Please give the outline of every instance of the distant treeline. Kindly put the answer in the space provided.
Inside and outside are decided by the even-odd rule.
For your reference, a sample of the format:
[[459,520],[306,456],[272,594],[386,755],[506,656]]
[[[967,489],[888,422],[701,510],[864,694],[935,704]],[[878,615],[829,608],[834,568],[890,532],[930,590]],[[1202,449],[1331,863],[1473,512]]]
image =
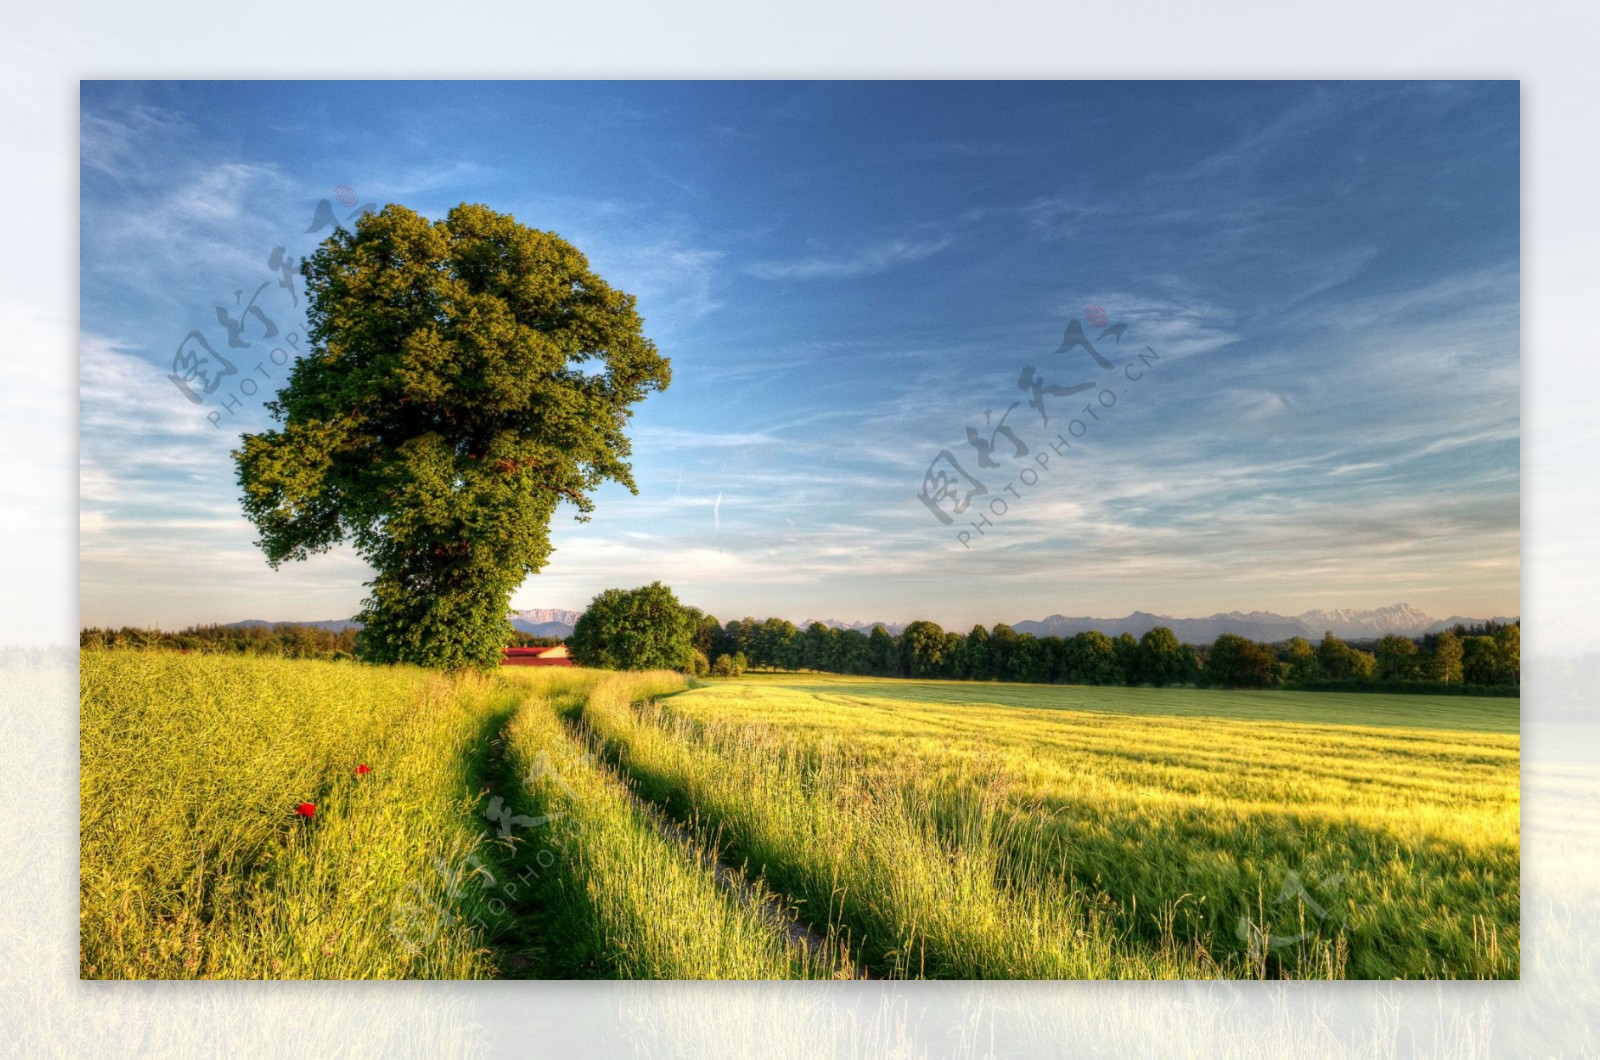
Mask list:
[[[744,618],[724,624],[693,607],[682,608],[691,626],[696,671],[705,672],[705,660],[730,661],[721,673],[751,669],[820,671],[840,674],[1098,685],[1190,685],[1230,688],[1285,687],[1316,691],[1354,691],[1515,693],[1520,685],[1520,624],[1464,626],[1418,638],[1391,636],[1353,646],[1329,633],[1316,646],[1300,636],[1280,644],[1265,644],[1227,633],[1208,646],[1183,645],[1169,628],[1156,627],[1139,638],[1088,631],[1066,638],[1019,633],[1006,625],[976,626],[966,634],[945,631],[932,621],[914,621],[898,636],[877,625],[868,633],[812,623],[802,631],[788,620]],[[353,626],[336,633],[319,627],[286,623],[268,626],[195,625],[176,633],[135,627],[82,629],[80,648],[160,648],[206,653],[273,655],[294,658],[342,658],[354,656],[357,631]],[[555,645],[559,639],[514,632],[512,644]]]
[[802,631],[786,620],[743,618],[726,624],[690,608],[695,621],[694,647],[707,658],[741,654],[754,669],[811,670],[845,674],[1102,685],[1196,685],[1233,688],[1293,687],[1311,690],[1440,691],[1515,689],[1520,683],[1520,625],[1461,627],[1416,639],[1388,635],[1363,650],[1328,633],[1317,646],[1300,636],[1272,646],[1227,633],[1205,647],[1182,644],[1170,629],[1158,626],[1137,639],[1127,632],[1114,638],[1093,630],[1065,638],[1018,633],[1004,623],[988,629],[979,624],[966,634],[948,632],[929,620],[913,622],[897,637],[878,625],[869,634],[813,623]]
[[338,632],[315,626],[289,623],[267,626],[196,625],[177,632],[132,627],[108,628],[91,627],[80,630],[80,648],[155,648],[213,654],[278,656],[290,658],[331,659],[353,657],[358,629],[350,626]]
[[552,636],[536,635],[513,629],[511,636],[510,646],[519,647],[554,647],[564,643],[563,638]]
[[[332,659],[354,657],[358,627],[350,626],[336,633],[318,626],[289,623],[279,623],[268,626],[197,625],[175,632],[135,627],[105,628],[90,627],[80,631],[80,648],[156,648],[205,653]],[[561,638],[535,635],[513,630],[508,643],[512,646],[555,646],[563,643]]]

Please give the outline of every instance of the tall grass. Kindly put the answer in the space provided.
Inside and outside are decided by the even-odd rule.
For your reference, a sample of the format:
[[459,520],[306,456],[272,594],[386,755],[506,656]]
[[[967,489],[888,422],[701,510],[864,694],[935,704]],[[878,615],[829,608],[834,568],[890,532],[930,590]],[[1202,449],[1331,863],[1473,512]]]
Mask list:
[[[474,978],[494,974],[469,890],[439,866],[459,866],[478,854],[483,842],[473,763],[487,737],[486,720],[509,709],[517,693],[505,685],[473,678],[448,680],[414,668],[373,668],[341,663],[108,651],[83,653],[80,670],[81,974],[88,978]],[[314,817],[295,815],[300,802],[315,804]]]
[[631,707],[631,696],[600,686],[584,704],[583,720],[650,797],[714,823],[733,850],[799,903],[813,923],[841,922],[857,934],[859,953],[881,974],[908,977],[1066,979],[1089,978],[1203,978],[1218,974],[1202,947],[1181,942],[1170,926],[1156,946],[1135,945],[1115,928],[1104,902],[1048,876],[1033,876],[1026,887],[1009,886],[1002,854],[1017,820],[999,800],[981,797],[969,802],[958,821],[931,811],[910,786],[869,782],[848,753],[813,758],[791,743],[761,739],[753,730],[713,748],[701,745],[692,726],[655,706]]
[[448,678],[414,668],[141,651],[86,651],[81,658],[81,974],[87,978],[478,978],[501,974],[734,979],[875,975],[978,978],[1507,977],[1518,973],[1518,735],[1506,721],[1515,703],[1398,697],[1388,713],[1343,723],[1333,694],[1267,701],[1178,690],[1090,690],[1008,687],[1001,705],[982,684],[765,678],[688,689],[680,676],[553,669]]
[[[570,688],[552,697],[530,697],[507,728],[507,752],[528,793],[526,820],[546,827],[554,853],[550,867],[553,880],[544,898],[551,917],[565,922],[550,929],[570,935],[575,945],[594,955],[598,972],[625,978],[678,979],[744,979],[811,978],[850,973],[836,949],[809,950],[789,938],[756,894],[743,897],[718,885],[710,871],[711,852],[686,836],[677,837],[660,829],[622,782],[597,763],[563,726],[557,711],[583,701],[584,689]],[[595,683],[588,697],[623,703],[682,689],[684,679],[672,673],[609,675]]]
[[[670,700],[677,735],[722,760],[749,758],[752,745],[796,776],[828,776],[844,761],[857,786],[903,794],[949,843],[969,845],[973,814],[992,802],[1004,826],[981,840],[996,845],[997,876],[1020,889],[1054,880],[1109,897],[1113,922],[1144,945],[1170,948],[1172,932],[1204,949],[1228,974],[1360,977],[1515,977],[1518,966],[1518,737],[1503,725],[1515,702],[1459,700],[1460,718],[1442,718],[1438,703],[1415,702],[1416,716],[1392,712],[1382,726],[1343,724],[1340,696],[1307,696],[1261,706],[1250,695],[1222,696],[1183,690],[1129,690],[1128,702],[1101,692],[1038,686],[1006,689],[1008,705],[988,703],[993,688],[933,681],[922,699],[893,682],[799,678],[725,682]],[[1171,715],[1158,714],[1162,695],[1172,702]],[[1217,714],[1197,716],[1197,699]]]

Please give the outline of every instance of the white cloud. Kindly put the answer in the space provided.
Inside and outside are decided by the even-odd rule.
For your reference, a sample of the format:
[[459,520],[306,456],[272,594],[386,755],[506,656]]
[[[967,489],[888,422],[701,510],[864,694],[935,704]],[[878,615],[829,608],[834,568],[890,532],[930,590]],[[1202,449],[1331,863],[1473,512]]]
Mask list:
[[760,278],[771,280],[794,279],[832,279],[855,278],[884,272],[896,267],[924,260],[943,250],[951,242],[946,238],[923,240],[896,239],[836,255],[820,255],[793,260],[759,262],[748,267],[746,271]]

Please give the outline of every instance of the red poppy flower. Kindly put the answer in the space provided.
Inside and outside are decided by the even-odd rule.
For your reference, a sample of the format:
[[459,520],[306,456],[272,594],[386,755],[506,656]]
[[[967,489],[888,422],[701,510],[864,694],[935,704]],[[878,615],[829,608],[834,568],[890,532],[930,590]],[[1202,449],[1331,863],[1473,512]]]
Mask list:
[[313,817],[315,812],[315,808],[314,804],[307,802],[303,802],[298,805],[296,811],[297,815],[307,818]]
[[367,764],[363,763],[356,767],[355,773],[359,776],[367,774],[371,772],[371,768]]

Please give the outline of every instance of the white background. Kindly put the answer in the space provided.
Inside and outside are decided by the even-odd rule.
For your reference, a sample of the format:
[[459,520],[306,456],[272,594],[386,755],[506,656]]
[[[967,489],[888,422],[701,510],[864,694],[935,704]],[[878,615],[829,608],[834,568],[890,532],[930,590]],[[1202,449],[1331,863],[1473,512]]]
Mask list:
[[1598,729],[1575,718],[1600,719],[1600,696],[1576,677],[1577,655],[1599,651],[1600,563],[1596,558],[1600,302],[1600,181],[1596,181],[1600,4],[1346,3],[1312,9],[1276,2],[1213,4],[996,5],[816,3],[769,11],[748,3],[668,5],[631,0],[597,5],[57,3],[10,11],[0,45],[6,252],[0,259],[0,483],[1,646],[76,644],[77,100],[79,78],[256,77],[1496,77],[1523,81],[1523,404],[1524,832],[1522,983],[1275,984],[346,984],[78,983],[76,976],[76,670],[72,654],[0,653],[0,1048],[18,1055],[372,1056],[583,1055],[797,1056],[956,1055],[1600,1055],[1600,879]]

